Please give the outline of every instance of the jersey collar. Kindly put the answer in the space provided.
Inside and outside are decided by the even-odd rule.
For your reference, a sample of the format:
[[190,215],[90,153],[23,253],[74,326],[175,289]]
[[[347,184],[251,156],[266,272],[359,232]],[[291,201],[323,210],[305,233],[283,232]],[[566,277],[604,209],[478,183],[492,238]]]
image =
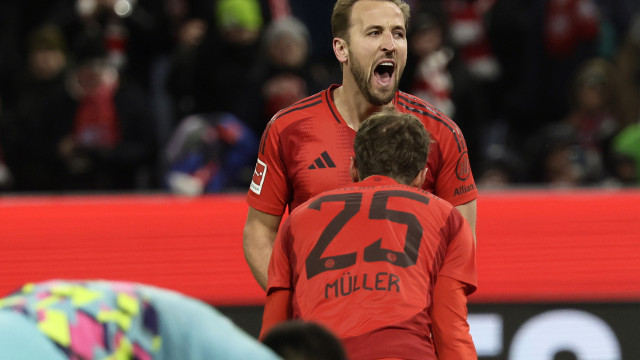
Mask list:
[[365,187],[371,186],[392,185],[401,185],[397,181],[392,178],[386,176],[380,175],[372,175],[374,176],[370,176],[363,180],[357,183],[358,186]]

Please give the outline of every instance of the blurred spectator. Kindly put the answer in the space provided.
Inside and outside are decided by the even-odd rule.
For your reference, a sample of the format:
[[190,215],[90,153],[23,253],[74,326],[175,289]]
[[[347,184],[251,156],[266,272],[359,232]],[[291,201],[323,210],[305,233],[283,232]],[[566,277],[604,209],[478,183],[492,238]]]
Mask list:
[[597,38],[599,31],[599,12],[596,3],[592,0],[548,0],[544,21],[544,28],[545,50],[553,57],[567,57],[574,53],[581,42],[592,41]]
[[176,120],[191,114],[223,111],[232,113],[248,124],[260,114],[257,104],[257,90],[251,86],[250,72],[259,56],[259,41],[264,21],[259,0],[220,0],[215,3],[215,26],[207,27],[205,23],[199,21],[191,22],[182,31],[183,40],[175,50],[168,85],[176,107]]
[[262,113],[260,118],[250,124],[256,133],[261,133],[269,120],[276,112],[307,96],[323,89],[319,83],[323,80],[317,80],[317,76],[313,73],[309,57],[311,46],[308,29],[304,24],[294,17],[285,17],[270,22],[265,29],[262,39],[261,51],[263,55],[253,71],[252,77],[260,91],[260,95]]
[[136,85],[120,79],[118,70],[107,61],[102,44],[91,42],[84,47],[77,64],[68,72],[65,90],[47,97],[42,116],[36,119],[27,136],[27,144],[38,144],[22,161],[26,178],[30,181],[20,186],[22,190],[36,191],[125,190],[146,189],[152,186],[150,175],[154,150],[154,130],[150,111],[144,94]]
[[449,25],[454,45],[460,50],[463,60],[474,78],[485,81],[493,81],[499,76],[500,72],[499,65],[493,53],[489,39],[487,35],[487,28],[484,16],[494,4],[496,0],[476,0],[472,1],[464,0],[445,0],[444,5],[449,17]]
[[159,50],[164,39],[161,35],[163,25],[159,18],[162,3],[154,0],[76,0],[69,2],[51,17],[54,22],[60,26],[67,40],[72,54],[78,53],[85,42],[91,40],[100,42],[104,45],[107,61],[118,70],[121,76],[129,81],[135,81],[147,91],[149,84],[149,72],[148,65]]
[[49,81],[59,79],[67,64],[66,44],[59,29],[55,25],[45,24],[34,30],[27,41],[29,46],[27,55],[28,67],[27,79],[23,82],[38,81]]
[[[310,43],[313,44],[309,55],[312,60],[311,67],[319,66],[320,71],[326,71],[323,89],[330,85],[341,81],[342,76],[340,64],[336,61],[331,42],[333,37],[330,26],[328,26],[335,1],[289,1],[291,15],[302,21],[307,27],[309,31]],[[270,3],[277,3],[278,1],[271,0]],[[286,2],[286,0],[280,2]]]
[[29,45],[28,37],[36,28],[49,21],[52,15],[58,11],[65,3],[74,0],[32,0],[28,1],[12,0],[0,1],[0,89],[7,109],[12,109],[14,103],[15,87],[17,83],[16,75],[20,76],[27,63],[26,56]]
[[502,69],[494,51],[494,47],[489,36],[489,16],[495,5],[496,0],[443,0],[442,6],[447,24],[447,31],[451,46],[455,52],[454,60],[457,64],[454,74],[454,92],[453,101],[456,106],[456,114],[452,117],[459,125],[464,132],[469,148],[470,161],[475,171],[481,171],[480,166],[483,162],[484,151],[483,147],[490,145],[484,143],[484,134],[493,131],[492,127],[501,125],[493,123],[503,115],[500,109]]
[[[185,49],[195,48],[202,42],[209,26],[213,21],[213,4],[207,0],[165,0],[157,1],[153,0],[148,2],[147,8],[152,11],[157,20],[159,29],[156,31],[157,53],[151,56],[147,65],[149,76],[148,94],[156,123],[157,137],[156,141],[160,148],[165,147],[178,121],[175,103],[167,83],[171,72],[174,52],[180,53]],[[163,179],[163,162],[162,151],[158,151],[158,170],[157,179]]]
[[640,122],[638,123],[629,125],[624,129],[614,138],[613,143],[612,155],[615,168],[615,175],[624,185],[640,185]]
[[245,45],[254,44],[259,38],[261,29],[264,21],[260,4],[258,1],[244,0],[218,0],[216,4],[216,18],[218,27],[222,38],[228,41],[228,43],[242,46]]
[[547,183],[564,186],[595,185],[602,184],[611,177],[612,164],[609,152],[611,141],[619,129],[619,116],[616,93],[618,80],[616,70],[612,63],[606,60],[595,58],[583,64],[576,76],[572,92],[571,112],[562,120],[544,128],[533,140],[537,149],[530,154],[540,155],[543,162],[536,172],[540,171],[541,180]]
[[[571,109],[571,85],[577,69],[587,60],[598,56],[599,52],[600,11],[593,0],[534,0],[519,7],[529,15],[525,18],[520,17],[527,26],[520,32],[523,36],[516,45],[515,38],[512,43],[521,48],[523,56],[519,67],[510,73],[519,79],[509,98],[509,106],[508,121],[517,136],[526,137],[567,114]],[[502,56],[512,56],[507,53],[508,49],[503,49]]]
[[413,16],[409,27],[408,42],[409,49],[406,68],[400,82],[400,89],[413,94],[432,104],[456,121],[465,134],[465,138],[467,143],[472,164],[480,163],[480,154],[479,141],[484,127],[490,120],[477,82],[471,75],[458,53],[449,40],[446,16],[442,8],[433,7],[429,12],[420,13]]
[[451,72],[449,67],[454,57],[454,52],[452,48],[445,45],[445,21],[429,13],[417,14],[417,19],[411,24],[409,36],[409,50],[411,59],[408,63],[404,77],[407,91],[430,103],[450,117],[455,117],[455,106],[452,100],[452,94],[454,86]]
[[196,82],[200,81],[196,75],[196,67],[201,60],[199,58],[204,51],[203,44],[206,35],[209,31],[209,23],[203,19],[198,18],[186,19],[176,34],[176,43],[174,47],[169,70],[167,76],[168,88],[174,107],[173,123],[171,127],[173,128],[178,119],[196,111],[196,98],[199,87]]
[[16,190],[29,189],[34,189],[35,183],[41,181],[41,175],[37,169],[38,147],[32,142],[34,134],[39,133],[41,125],[40,120],[46,117],[46,102],[54,95],[65,91],[65,78],[68,67],[68,59],[66,42],[59,28],[52,24],[43,24],[32,32],[28,38],[25,70],[18,77],[14,99],[14,106],[10,114],[6,114],[2,142],[5,147],[6,160],[9,167],[16,175]]
[[165,185],[172,193],[190,196],[241,189],[245,189],[250,183],[255,162],[255,154],[258,150],[258,139],[251,129],[231,114],[218,112],[192,115],[182,120],[171,138],[164,155],[166,160]]

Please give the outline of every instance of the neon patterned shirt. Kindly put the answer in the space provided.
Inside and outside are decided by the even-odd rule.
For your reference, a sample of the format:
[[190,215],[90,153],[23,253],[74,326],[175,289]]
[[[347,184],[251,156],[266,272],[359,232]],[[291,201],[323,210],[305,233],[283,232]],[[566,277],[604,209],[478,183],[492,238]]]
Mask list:
[[[26,285],[14,293],[0,300],[0,354],[9,358],[22,359],[119,360],[162,360],[249,359],[272,360],[280,359],[273,352],[236,326],[232,321],[207,304],[173,291],[135,283],[107,281],[75,281],[54,280],[46,282]],[[13,329],[26,329],[23,334],[17,335]],[[12,343],[9,337],[16,338]],[[26,355],[28,349],[32,356]]]
[[0,309],[10,308],[33,319],[42,333],[52,340],[59,349],[71,358],[88,359],[102,359],[110,357],[117,359],[129,359],[135,357],[139,359],[153,359],[160,347],[161,341],[157,326],[157,314],[150,302],[141,295],[133,284],[113,282],[71,282],[54,281],[38,284],[26,284],[20,291],[0,300]]

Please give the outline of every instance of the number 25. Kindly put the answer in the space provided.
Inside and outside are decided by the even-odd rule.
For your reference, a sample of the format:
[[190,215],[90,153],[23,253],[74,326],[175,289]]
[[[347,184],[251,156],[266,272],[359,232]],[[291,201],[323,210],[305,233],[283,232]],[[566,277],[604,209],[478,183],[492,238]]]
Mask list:
[[[374,220],[386,220],[397,223],[407,225],[407,231],[405,237],[405,245],[402,252],[381,248],[382,237],[365,247],[363,261],[368,262],[385,261],[400,267],[407,267],[416,264],[423,231],[422,226],[414,214],[402,211],[388,209],[387,204],[390,197],[397,197],[409,199],[428,204],[429,198],[418,193],[402,190],[387,190],[374,193],[367,218]],[[344,202],[345,206],[330,222],[324,230],[306,260],[307,279],[309,279],[322,272],[346,268],[356,263],[357,252],[331,256],[322,257],[322,255],[332,241],[346,224],[360,211],[363,193],[348,193],[323,196],[310,203],[309,208],[320,211],[323,203],[332,202]]]

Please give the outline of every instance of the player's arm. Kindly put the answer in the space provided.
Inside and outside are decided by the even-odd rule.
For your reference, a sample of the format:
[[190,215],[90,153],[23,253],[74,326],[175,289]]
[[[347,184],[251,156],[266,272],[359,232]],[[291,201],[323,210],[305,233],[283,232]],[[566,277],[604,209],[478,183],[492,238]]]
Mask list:
[[284,222],[275,240],[268,267],[268,271],[267,296],[263,315],[263,319],[260,339],[263,339],[272,327],[291,318],[293,312],[292,308],[293,286],[292,280],[293,272],[292,265],[288,255],[292,239],[291,234],[291,217],[288,217]]
[[477,274],[475,256],[475,244],[470,226],[466,220],[458,210],[453,208],[448,216],[444,229],[444,235],[449,241],[443,264],[439,270],[433,291],[433,303],[431,309],[431,314],[434,343],[439,360],[456,359],[478,359],[470,333],[467,318],[467,296],[475,291],[477,287]]
[[431,311],[432,327],[435,347],[437,354],[439,360],[460,360],[477,359],[477,355],[474,344],[469,331],[469,326],[467,320],[467,307],[466,284],[447,276],[438,276],[433,292],[433,303]]
[[477,206],[477,200],[473,200],[466,203],[456,206],[455,207],[467,221],[471,228],[473,234],[474,242],[476,239],[476,228]]
[[477,201],[478,193],[466,149],[467,148],[465,140],[460,129],[456,127],[454,132],[444,129],[442,129],[438,136],[439,142],[441,168],[433,175],[436,176],[434,194],[454,205],[467,221],[470,226],[475,240],[476,229]]
[[251,207],[249,209],[243,233],[243,245],[244,255],[254,277],[263,289],[266,289],[268,266],[276,236],[282,216],[274,215],[262,212]]
[[262,326],[261,329],[259,339],[262,340],[266,334],[270,331],[272,327],[291,318],[292,310],[292,291],[289,289],[278,288],[280,289],[274,289],[270,291],[267,297],[263,314]]

